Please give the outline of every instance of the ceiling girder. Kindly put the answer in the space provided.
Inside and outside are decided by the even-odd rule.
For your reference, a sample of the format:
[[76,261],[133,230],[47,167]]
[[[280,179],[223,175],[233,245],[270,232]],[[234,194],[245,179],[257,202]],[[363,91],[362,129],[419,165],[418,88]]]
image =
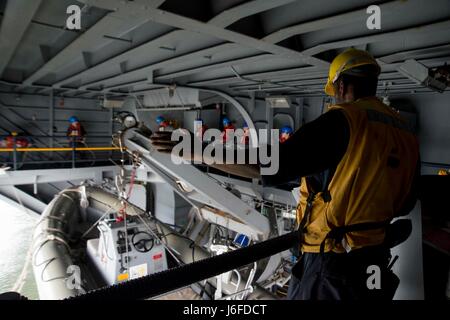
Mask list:
[[41,3],[41,0],[35,0],[31,1],[27,0],[14,0],[10,1],[7,1],[5,10],[0,29],[0,51],[1,55],[0,64],[0,78],[14,54],[31,22]]

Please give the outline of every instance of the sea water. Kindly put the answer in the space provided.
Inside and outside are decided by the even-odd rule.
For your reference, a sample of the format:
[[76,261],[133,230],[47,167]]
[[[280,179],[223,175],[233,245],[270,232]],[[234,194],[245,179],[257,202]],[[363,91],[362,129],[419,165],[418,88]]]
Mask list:
[[[0,293],[11,291],[20,275],[26,260],[27,254],[31,241],[34,228],[38,220],[39,216],[34,213],[13,205],[0,198]],[[33,275],[32,267],[30,262],[25,283],[20,294],[30,299],[38,299],[37,290]]]

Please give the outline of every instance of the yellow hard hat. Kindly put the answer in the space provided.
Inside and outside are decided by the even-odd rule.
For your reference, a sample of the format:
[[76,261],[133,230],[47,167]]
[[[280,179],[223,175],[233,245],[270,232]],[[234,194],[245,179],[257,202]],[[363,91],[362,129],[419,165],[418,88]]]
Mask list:
[[375,67],[375,75],[378,76],[381,70],[380,67],[374,58],[366,51],[350,48],[336,56],[332,62],[330,66],[328,79],[325,88],[325,93],[330,96],[335,96],[334,88],[333,84],[339,77],[342,73],[360,66],[367,65],[371,65]]

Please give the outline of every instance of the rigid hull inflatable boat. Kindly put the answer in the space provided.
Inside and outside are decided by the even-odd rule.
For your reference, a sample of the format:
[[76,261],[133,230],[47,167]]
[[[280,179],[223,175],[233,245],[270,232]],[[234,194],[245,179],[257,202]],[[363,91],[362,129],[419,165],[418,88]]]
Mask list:
[[[32,252],[32,265],[40,299],[64,299],[82,295],[97,289],[112,286],[155,273],[183,264],[210,258],[212,253],[197,244],[193,249],[193,241],[167,225],[157,220],[135,205],[120,200],[116,195],[96,186],[81,186],[62,191],[51,201],[43,213],[34,234]],[[231,297],[240,299],[247,297],[246,290],[254,278],[254,270],[242,274],[236,270],[211,279],[215,286],[209,288],[214,293],[218,289],[225,294],[235,294]],[[251,289],[254,298],[274,299],[274,296],[258,286]],[[233,277],[239,281],[232,282]]]
[[124,281],[167,269],[166,251],[155,235],[161,234],[154,220],[149,219],[142,210],[130,204],[124,206],[113,194],[96,187],[82,186],[78,188],[64,190],[54,198],[43,213],[33,238],[33,256],[32,260],[34,273],[39,293],[40,299],[60,299],[78,295],[103,286],[116,284]]

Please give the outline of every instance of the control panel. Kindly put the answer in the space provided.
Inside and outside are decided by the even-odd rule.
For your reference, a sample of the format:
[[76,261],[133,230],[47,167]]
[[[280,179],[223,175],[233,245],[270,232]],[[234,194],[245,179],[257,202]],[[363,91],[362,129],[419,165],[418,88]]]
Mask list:
[[96,239],[90,239],[87,243],[87,252],[90,259],[103,277],[107,284],[111,285],[166,270],[167,266],[166,252],[164,247],[154,233],[147,229],[144,224],[129,218],[125,228],[125,222],[109,218],[103,220],[97,225],[100,232],[100,237]]

